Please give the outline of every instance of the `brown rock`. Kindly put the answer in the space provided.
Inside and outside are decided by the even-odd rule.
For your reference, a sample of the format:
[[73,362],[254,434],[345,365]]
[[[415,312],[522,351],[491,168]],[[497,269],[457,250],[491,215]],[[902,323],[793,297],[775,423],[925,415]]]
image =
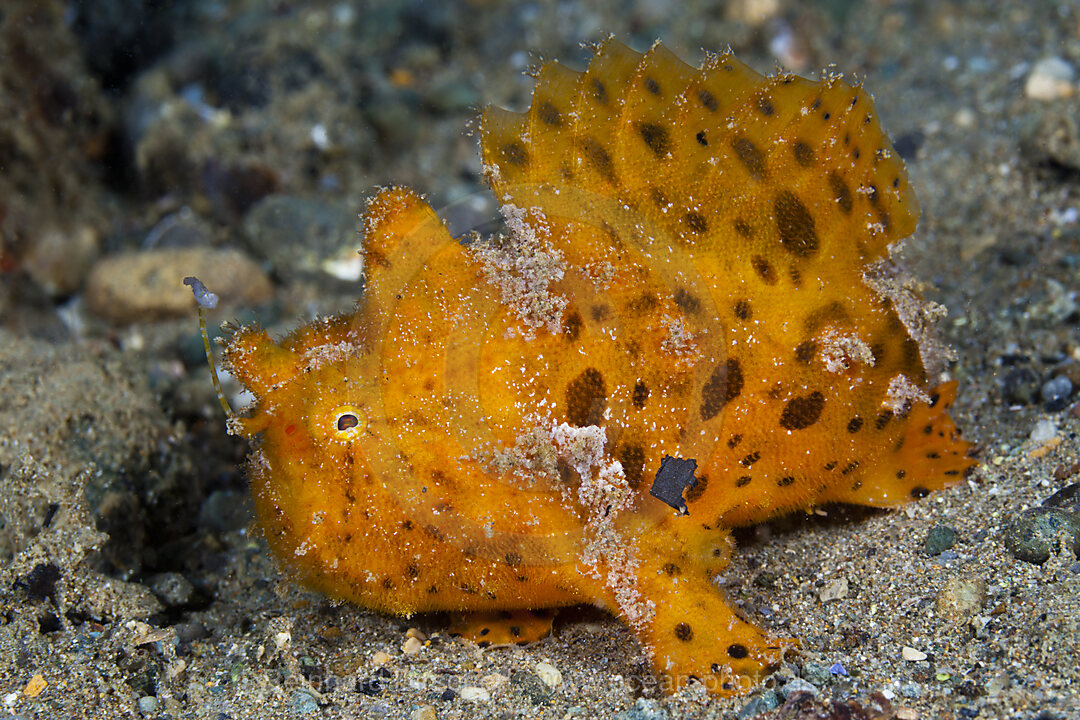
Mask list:
[[91,271],[86,290],[87,301],[93,312],[114,322],[123,323],[139,320],[151,320],[195,314],[195,304],[190,289],[183,284],[183,278],[192,275],[197,277],[226,304],[234,303],[246,305],[258,304],[268,299],[273,291],[269,279],[257,264],[245,255],[235,250],[216,250],[207,248],[150,250],[109,256],[97,262]]

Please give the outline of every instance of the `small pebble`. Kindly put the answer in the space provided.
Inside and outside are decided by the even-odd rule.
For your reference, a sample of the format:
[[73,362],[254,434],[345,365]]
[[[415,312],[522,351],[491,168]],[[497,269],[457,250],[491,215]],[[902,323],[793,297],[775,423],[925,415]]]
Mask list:
[[410,720],[436,720],[437,716],[436,712],[433,706],[429,705],[423,705],[413,710],[410,714]]
[[48,684],[47,682],[41,674],[34,674],[23,690],[23,694],[32,698],[36,697],[44,691]]
[[780,699],[776,692],[772,690],[766,690],[762,694],[751,699],[739,712],[737,716],[738,720],[748,720],[769,711],[777,708],[780,704]]
[[802,677],[814,685],[817,686],[825,685],[831,678],[831,674],[829,670],[823,666],[815,663],[807,663],[803,665],[801,672]]
[[490,692],[482,687],[470,686],[461,687],[459,694],[462,700],[470,702],[487,702],[491,700]]
[[1025,93],[1029,98],[1037,100],[1051,100],[1071,96],[1074,90],[1073,82],[1075,77],[1075,73],[1071,65],[1061,57],[1048,57],[1037,62],[1034,66],[1025,83]]
[[986,682],[985,687],[986,694],[990,697],[995,697],[999,695],[1010,686],[1010,679],[1007,671],[1001,670],[996,673]]
[[816,686],[804,679],[796,677],[784,684],[780,691],[780,693],[784,699],[790,698],[794,693],[801,692],[809,693],[815,696],[819,695],[820,691]]
[[413,655],[418,654],[423,647],[423,643],[415,637],[408,637],[401,647],[402,652],[407,655]]
[[490,690],[493,690],[509,681],[508,677],[499,673],[491,673],[481,678],[482,685]]
[[849,592],[849,584],[847,579],[842,577],[828,582],[819,592],[819,599],[823,602],[828,602],[842,599],[847,597]]
[[1074,553],[1080,554],[1080,514],[1056,508],[1038,507],[1025,511],[1007,523],[1003,532],[1005,546],[1013,556],[1020,560],[1041,565],[1049,559],[1054,549],[1055,537],[1059,532],[1064,533]]
[[1011,369],[1004,377],[1002,381],[1004,399],[1011,405],[1028,405],[1035,401],[1038,396],[1042,380],[1039,374],[1029,367],[1020,367]]
[[1048,418],[1043,418],[1037,422],[1035,426],[1030,433],[1029,440],[1036,444],[1043,444],[1057,437],[1057,426],[1055,420]]
[[356,280],[363,267],[362,258],[357,251],[359,246],[356,215],[352,208],[318,199],[282,194],[273,194],[262,199],[244,218],[243,229],[249,251],[258,258],[267,260],[278,274],[289,277],[305,274],[316,275],[327,270],[344,280]]
[[644,698],[639,698],[631,708],[615,716],[617,720],[668,720],[669,716],[667,710],[654,699]]
[[899,689],[900,694],[905,697],[915,699],[920,698],[922,694],[922,685],[915,682],[906,682],[900,684]]
[[387,653],[383,651],[377,651],[372,657],[371,662],[375,665],[383,665],[391,660],[392,656]]
[[902,649],[902,656],[904,660],[911,662],[916,662],[926,660],[928,654],[909,646],[904,646]]
[[938,594],[936,600],[936,605],[939,615],[955,623],[964,622],[980,612],[985,601],[987,592],[987,582],[981,578],[968,579],[956,578],[950,578]]
[[293,693],[291,697],[291,703],[295,714],[306,715],[318,712],[318,705],[314,697],[306,691],[298,690]]
[[957,533],[953,528],[943,525],[939,525],[931,529],[928,533],[924,542],[924,551],[927,555],[936,556],[953,547],[957,538]]
[[152,696],[142,696],[137,702],[139,710],[144,714],[149,715],[156,712],[158,705],[157,697]]
[[545,662],[538,662],[535,667],[535,672],[545,684],[552,688],[557,687],[562,684],[563,680],[562,674],[556,667],[549,663]]
[[510,684],[520,690],[532,705],[549,705],[552,697],[552,691],[537,675],[526,671],[514,671],[510,677]]
[[837,662],[829,667],[829,671],[832,675],[843,676],[848,676],[848,673],[842,663]]
[[1047,409],[1051,411],[1056,411],[1064,409],[1073,390],[1073,385],[1069,378],[1063,375],[1060,375],[1051,379],[1042,385],[1040,392],[1041,397],[1043,401],[1047,405]]
[[193,585],[180,573],[172,572],[166,572],[153,576],[150,583],[150,590],[168,607],[176,607],[184,605],[190,601],[194,591]]

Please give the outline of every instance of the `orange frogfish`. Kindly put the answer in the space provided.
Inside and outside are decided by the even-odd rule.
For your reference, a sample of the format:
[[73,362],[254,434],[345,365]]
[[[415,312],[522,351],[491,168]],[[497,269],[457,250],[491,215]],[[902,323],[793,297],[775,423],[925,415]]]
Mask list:
[[692,68],[659,43],[642,55],[613,40],[600,44],[584,73],[550,61],[540,67],[530,107],[522,114],[489,107],[479,123],[482,159],[508,231],[497,237],[454,238],[422,197],[404,188],[381,189],[365,213],[365,286],[355,312],[315,321],[276,341],[258,327],[239,328],[227,342],[223,363],[257,399],[245,417],[232,417],[230,428],[253,442],[249,471],[258,520],[273,552],[301,581],[329,596],[388,613],[467,611],[463,632],[491,640],[537,638],[546,620],[524,623],[525,611],[587,603],[609,610],[633,630],[655,670],[672,690],[695,679],[719,694],[738,694],[776,667],[791,642],[774,637],[734,611],[713,581],[732,553],[731,529],[830,501],[890,507],[957,481],[973,464],[948,412],[956,383],[934,386],[932,347],[923,340],[928,312],[889,262],[890,245],[912,234],[920,211],[904,167],[880,125],[868,92],[833,75],[816,82],[784,73],[763,77],[726,52]]

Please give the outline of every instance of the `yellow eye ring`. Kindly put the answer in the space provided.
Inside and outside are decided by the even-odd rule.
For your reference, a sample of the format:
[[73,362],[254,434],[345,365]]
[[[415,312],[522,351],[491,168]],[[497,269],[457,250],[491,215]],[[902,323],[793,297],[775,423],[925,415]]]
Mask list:
[[366,428],[366,419],[359,409],[353,406],[340,406],[329,415],[332,422],[332,434],[337,437],[343,439],[355,436],[356,433],[361,432]]

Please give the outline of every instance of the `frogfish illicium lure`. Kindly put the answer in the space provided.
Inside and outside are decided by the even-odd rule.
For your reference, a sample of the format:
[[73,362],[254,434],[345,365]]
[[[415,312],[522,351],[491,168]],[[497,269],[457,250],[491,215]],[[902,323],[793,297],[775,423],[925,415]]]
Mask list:
[[582,73],[551,61],[540,67],[530,107],[522,114],[489,107],[480,121],[481,157],[509,231],[497,237],[454,238],[423,198],[404,188],[381,189],[367,205],[363,243],[366,279],[356,312],[315,321],[276,341],[258,327],[239,328],[227,342],[222,363],[257,399],[245,417],[231,417],[230,429],[252,440],[249,474],[259,523],[276,557],[304,583],[331,596],[391,614],[468,610],[463,632],[491,640],[536,638],[550,621],[513,615],[496,626],[497,613],[588,603],[610,610],[633,630],[657,672],[675,689],[695,678],[720,694],[740,693],[780,662],[787,644],[735,613],[713,582],[732,553],[731,529],[828,502],[890,507],[957,481],[973,464],[948,414],[956,383],[934,385],[923,303],[894,278],[889,246],[913,233],[920,209],[867,92],[832,75],[817,83],[787,73],[762,77],[728,53],[708,56],[700,68],[688,66],[659,43],[643,54],[607,40]]

